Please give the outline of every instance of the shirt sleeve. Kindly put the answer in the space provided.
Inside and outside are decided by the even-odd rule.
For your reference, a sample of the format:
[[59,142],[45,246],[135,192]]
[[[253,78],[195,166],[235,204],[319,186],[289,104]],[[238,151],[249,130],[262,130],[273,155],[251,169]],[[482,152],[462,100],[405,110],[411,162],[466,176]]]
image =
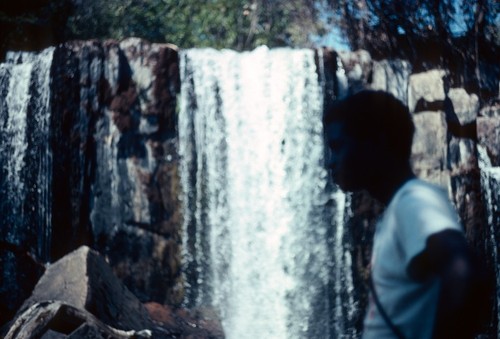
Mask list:
[[425,249],[427,238],[433,234],[448,229],[452,229],[461,230],[456,213],[448,199],[445,193],[431,188],[425,187],[408,191],[400,197],[396,210],[397,236],[401,242],[405,265],[407,267],[411,260]]

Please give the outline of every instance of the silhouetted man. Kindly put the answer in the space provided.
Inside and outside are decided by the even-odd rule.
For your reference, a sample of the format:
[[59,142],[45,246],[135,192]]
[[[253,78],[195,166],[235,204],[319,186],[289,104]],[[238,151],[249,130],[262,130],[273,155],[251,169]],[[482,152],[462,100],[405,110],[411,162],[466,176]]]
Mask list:
[[467,292],[470,288],[471,266],[470,256],[459,220],[444,190],[416,178],[410,167],[410,158],[414,128],[411,116],[406,106],[388,93],[377,91],[363,91],[336,102],[326,111],[324,121],[325,134],[331,153],[330,167],[334,182],[344,191],[350,192],[364,190],[385,205],[385,210],[376,226],[371,265],[371,290],[368,308],[365,314],[363,339],[403,338],[472,338],[465,314]]

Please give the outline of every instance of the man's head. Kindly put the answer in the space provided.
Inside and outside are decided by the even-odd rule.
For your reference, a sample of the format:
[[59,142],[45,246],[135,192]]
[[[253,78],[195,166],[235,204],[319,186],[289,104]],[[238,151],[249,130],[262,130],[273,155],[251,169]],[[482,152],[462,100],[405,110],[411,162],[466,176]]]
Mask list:
[[389,93],[378,91],[364,90],[334,103],[326,110],[323,121],[327,140],[331,151],[331,158],[330,165],[334,180],[343,190],[352,191],[367,188],[386,173],[408,167],[414,130],[412,119],[407,107]]

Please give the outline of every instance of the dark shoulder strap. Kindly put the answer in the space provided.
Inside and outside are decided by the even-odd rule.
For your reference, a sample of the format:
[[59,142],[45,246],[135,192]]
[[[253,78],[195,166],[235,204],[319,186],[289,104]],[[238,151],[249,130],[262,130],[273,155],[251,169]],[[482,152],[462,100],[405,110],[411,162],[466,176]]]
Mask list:
[[388,326],[399,339],[403,339],[405,338],[403,334],[399,328],[393,323],[385,311],[381,304],[375,289],[372,277],[370,274],[369,280],[368,278],[370,290],[374,301],[377,307],[379,312]]

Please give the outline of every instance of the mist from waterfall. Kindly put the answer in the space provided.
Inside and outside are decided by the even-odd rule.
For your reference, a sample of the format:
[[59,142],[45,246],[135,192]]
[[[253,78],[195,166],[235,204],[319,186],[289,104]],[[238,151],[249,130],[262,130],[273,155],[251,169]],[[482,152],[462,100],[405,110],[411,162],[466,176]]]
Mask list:
[[15,52],[8,52],[5,63],[0,64],[0,155],[0,195],[3,199],[0,203],[0,212],[2,216],[0,223],[0,231],[1,239],[21,247],[26,243],[37,244],[37,248],[30,249],[40,260],[49,261],[51,230],[51,176],[52,156],[49,143],[50,133],[50,71],[54,48],[49,48],[39,53]]
[[[227,50],[195,49],[181,52],[181,107],[179,115],[179,128],[184,194],[184,247],[187,305],[200,307],[211,305],[220,313],[227,338],[336,338],[341,316],[334,309],[340,305],[340,300],[335,300],[335,292],[339,287],[342,271],[334,268],[334,249],[341,235],[335,234],[333,225],[343,222],[344,195],[329,188],[328,174],[324,167],[324,152],[322,126],[323,95],[312,50],[270,49],[262,47],[251,52],[239,53]],[[337,206],[341,213],[334,213]],[[340,256],[344,253],[339,246]]]

